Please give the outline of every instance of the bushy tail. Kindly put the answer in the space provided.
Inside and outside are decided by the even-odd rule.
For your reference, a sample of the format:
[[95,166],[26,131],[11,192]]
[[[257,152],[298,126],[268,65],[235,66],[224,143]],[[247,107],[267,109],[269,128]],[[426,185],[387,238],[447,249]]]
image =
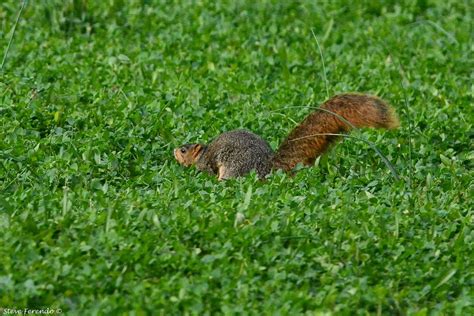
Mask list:
[[349,132],[353,127],[360,128],[365,127],[390,129],[398,127],[399,123],[398,119],[393,109],[387,104],[379,98],[372,96],[356,94],[342,94],[334,97],[325,102],[320,108],[306,117],[303,122],[293,129],[289,135],[280,146],[273,159],[273,168],[289,171],[293,169],[299,162],[305,165],[312,165],[317,157],[327,150],[332,143],[340,137],[336,135],[323,135],[326,134],[339,134]]

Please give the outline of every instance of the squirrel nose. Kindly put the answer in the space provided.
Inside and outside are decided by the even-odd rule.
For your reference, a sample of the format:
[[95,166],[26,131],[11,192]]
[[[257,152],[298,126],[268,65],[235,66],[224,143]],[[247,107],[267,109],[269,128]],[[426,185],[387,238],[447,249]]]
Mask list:
[[177,148],[173,150],[173,152],[175,159],[178,159],[177,154],[178,149]]

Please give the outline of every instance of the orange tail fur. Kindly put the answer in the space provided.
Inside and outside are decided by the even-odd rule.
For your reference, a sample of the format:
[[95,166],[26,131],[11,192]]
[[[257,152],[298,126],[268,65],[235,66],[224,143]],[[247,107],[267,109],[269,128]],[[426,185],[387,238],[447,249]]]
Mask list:
[[292,170],[299,162],[305,165],[312,165],[317,157],[327,150],[331,144],[340,137],[336,135],[320,135],[323,134],[339,134],[349,132],[353,127],[360,128],[364,127],[392,129],[398,127],[399,123],[397,116],[392,108],[379,98],[372,96],[357,94],[342,94],[334,97],[325,102],[321,107],[322,110],[317,110],[306,117],[303,122],[293,129],[289,135],[280,146],[273,159],[273,168],[288,171]]

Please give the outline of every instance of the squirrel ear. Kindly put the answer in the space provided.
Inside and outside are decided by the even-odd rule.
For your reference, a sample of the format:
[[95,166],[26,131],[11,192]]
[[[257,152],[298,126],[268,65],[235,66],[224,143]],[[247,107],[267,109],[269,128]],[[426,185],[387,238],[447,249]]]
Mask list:
[[202,145],[200,144],[194,144],[192,148],[192,152],[193,158],[196,158],[198,156],[202,149]]

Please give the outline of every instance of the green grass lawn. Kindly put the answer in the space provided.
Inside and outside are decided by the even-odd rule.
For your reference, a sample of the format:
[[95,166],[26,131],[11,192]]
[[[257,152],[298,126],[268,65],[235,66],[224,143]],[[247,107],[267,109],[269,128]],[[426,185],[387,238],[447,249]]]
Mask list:
[[[473,108],[473,18],[471,1],[286,1],[124,1],[46,0],[28,2],[21,15],[0,76],[0,309],[60,308],[65,315],[170,314],[314,314],[474,315]],[[301,169],[294,178],[279,172],[260,182],[255,174],[221,183],[212,176],[179,166],[173,159],[172,149],[186,142],[208,142],[219,133],[240,127],[254,131],[276,148],[292,127],[331,95],[352,91],[376,94],[392,104],[400,116],[401,128],[393,131],[359,130],[352,135],[374,143],[401,175],[399,181],[367,142],[348,137],[317,161],[315,167]],[[0,2],[0,59],[5,55],[22,1],[8,0]]]

